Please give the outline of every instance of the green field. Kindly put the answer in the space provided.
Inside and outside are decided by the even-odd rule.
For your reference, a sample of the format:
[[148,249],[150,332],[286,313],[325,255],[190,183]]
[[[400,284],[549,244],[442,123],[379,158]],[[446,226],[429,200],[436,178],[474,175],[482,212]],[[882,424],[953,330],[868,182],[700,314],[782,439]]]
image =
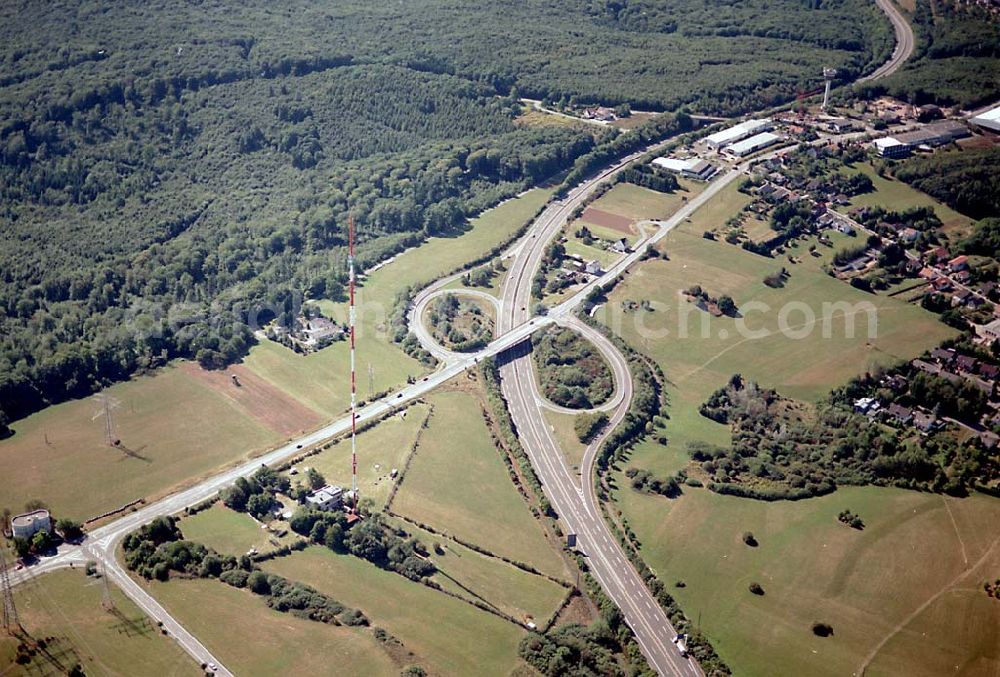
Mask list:
[[[468,231],[454,237],[435,237],[417,248],[407,251],[366,277],[357,294],[357,363],[361,378],[360,398],[367,395],[367,369],[370,364],[374,370],[374,392],[398,387],[410,376],[416,376],[424,371],[422,365],[402,352],[389,338],[388,318],[392,311],[395,295],[406,287],[432,281],[491,250],[521,228],[550,197],[552,191],[538,188],[507,201],[471,220]],[[307,406],[330,415],[341,413],[349,406],[349,344],[344,340],[310,355],[303,356],[272,342],[265,341],[251,349],[245,363],[250,369]],[[347,322],[347,304],[320,301],[323,312],[341,322]]]
[[[969,674],[988,674],[998,666],[997,621],[1000,605],[992,610],[971,592],[1000,560],[994,549],[978,571],[973,569],[997,538],[989,526],[1000,514],[1000,501],[979,497],[962,501],[900,490],[849,487],[815,500],[770,503],[725,496],[685,487],[682,497],[673,500],[637,493],[619,472],[615,499],[642,543],[643,557],[710,639],[737,674],[757,675],[784,674],[857,674],[868,654],[885,638],[885,646],[874,657],[868,674],[943,674],[963,665]],[[610,296],[603,319],[632,345],[655,358],[666,374],[669,415],[665,428],[635,446],[622,468],[641,467],[665,477],[688,465],[687,443],[695,439],[728,446],[731,430],[700,415],[697,407],[735,372],[791,397],[815,403],[833,388],[874,365],[911,358],[955,334],[931,314],[897,299],[862,293],[822,271],[836,250],[854,240],[831,232],[832,247],[817,246],[818,257],[808,253],[816,238],[794,243],[781,257],[765,258],[724,243],[702,239],[701,232],[720,226],[748,200],[733,184],[664,240],[670,261],[652,260],[639,265]],[[681,291],[697,283],[713,296],[731,294],[745,318],[713,317],[690,304]],[[846,508],[861,515],[868,527],[859,532],[838,522],[835,515]],[[619,310],[623,301],[651,300],[654,311],[638,317]],[[762,280],[783,267],[791,274],[783,288],[771,289]],[[832,624],[834,636],[822,640],[810,631],[816,620]],[[869,337],[868,314],[863,301],[876,310],[877,332]],[[940,620],[933,641],[913,631]],[[761,545],[752,549],[741,541],[743,531],[752,531]],[[922,614],[908,618],[922,603],[947,588]],[[823,313],[823,303],[848,302],[844,310]],[[758,582],[767,593],[759,598],[748,591],[749,582]],[[855,318],[854,339],[848,333],[847,312]],[[754,339],[740,332],[740,325],[765,336]],[[785,332],[778,324],[784,312]],[[664,434],[666,446],[654,439]]]
[[636,221],[647,219],[666,219],[679,209],[684,198],[691,199],[704,189],[704,183],[678,179],[680,188],[672,193],[663,193],[629,183],[620,183],[589,205],[594,208],[628,217]]
[[357,557],[337,554],[328,549],[315,546],[293,555],[268,562],[265,566],[266,570],[309,585],[350,606],[360,608],[370,619],[373,625],[383,628],[402,641],[405,647],[416,654],[432,673],[452,675],[480,674],[487,675],[505,675],[518,665],[517,645],[524,633],[520,627],[462,601],[413,582],[395,573],[383,570]]
[[160,494],[175,486],[280,441],[280,436],[252,418],[239,406],[180,367],[171,366],[150,377],[142,377],[110,387],[106,392],[119,406],[113,409],[114,430],[124,445],[138,454],[134,458],[106,445],[103,418],[96,415],[102,407],[93,397],[52,406],[12,425],[17,434],[0,443],[0,454],[5,470],[0,476],[0,495],[5,506],[19,510],[26,501],[40,498],[58,515],[84,520],[140,498]]
[[478,400],[463,392],[444,392],[428,398],[435,407],[434,414],[392,506],[393,511],[480,546],[491,552],[531,565],[540,571],[559,577],[564,576],[564,565],[556,551],[559,546],[549,541],[509,478],[506,468],[488,433]]
[[156,625],[113,585],[109,588],[115,611],[107,611],[102,606],[104,587],[103,580],[86,577],[82,571],[61,570],[40,576],[32,582],[15,588],[15,601],[22,625],[34,640],[47,639],[45,654],[38,654],[27,667],[13,664],[17,642],[4,633],[0,635],[0,674],[7,676],[67,674],[74,665],[80,665],[86,675],[103,676],[147,674],[167,677],[200,675],[201,671],[173,640],[162,635]]
[[[856,675],[868,655],[886,638],[866,675],[991,675],[1000,670],[1000,604],[984,595],[982,581],[995,578],[1000,564],[1000,544],[995,526],[1000,516],[1000,501],[983,496],[959,499],[895,489],[846,487],[829,496],[794,502],[765,502],[718,495],[702,489],[685,488],[684,496],[670,500],[621,489],[617,496],[642,544],[643,555],[692,619],[700,619],[701,627],[737,674],[758,675],[789,674]],[[839,523],[835,515],[847,508],[860,515],[867,526],[861,532]],[[820,639],[810,631],[814,621],[830,623],[834,636]],[[760,546],[746,547],[740,536],[749,529]],[[766,594],[758,597],[748,591],[749,582],[759,582]],[[933,600],[922,613],[914,614],[927,600]],[[639,461],[656,452],[648,451],[636,456]],[[685,581],[685,588],[673,587],[677,579]]]
[[148,584],[148,589],[162,605],[234,673],[239,675],[322,674],[398,675],[400,669],[375,639],[369,629],[329,625],[300,618],[268,608],[262,598],[246,590],[233,588],[216,580],[196,579],[174,579],[167,583]]
[[[565,244],[565,250],[568,255],[576,256],[587,262],[593,260],[597,260],[605,270],[622,256],[615,252],[593,245],[588,245],[583,242],[570,230],[566,235],[567,240]],[[589,227],[592,233],[594,227]],[[618,233],[619,237],[624,234]]]
[[[418,432],[430,408],[422,403],[417,403],[359,434],[357,438],[358,478],[359,494],[363,500],[371,499],[379,511],[384,505],[393,484],[390,474],[393,468],[402,471]],[[297,466],[300,470],[311,467],[316,469],[323,475],[327,482],[349,488],[351,484],[351,447],[349,438],[345,438],[327,450],[305,459]]]
[[[820,256],[809,256],[807,249],[814,239],[794,245],[787,252],[801,262],[793,264],[785,257],[773,259],[751,254],[735,246],[704,239],[684,229],[670,234],[664,242],[670,261],[650,260],[637,267],[610,295],[609,303],[596,314],[629,342],[655,358],[672,384],[699,402],[737,372],[791,397],[812,401],[871,366],[913,357],[955,333],[930,313],[896,299],[867,294],[825,274],[821,267],[848,238],[833,233],[834,247],[819,247]],[[746,316],[738,321],[728,317],[714,317],[696,308],[681,292],[697,283],[713,296],[730,294]],[[774,289],[763,284],[763,278],[785,266],[791,275],[784,288]],[[651,300],[653,313],[623,313],[620,302]],[[845,302],[846,308],[829,305]]]
[[[729,218],[735,215],[753,200],[750,196],[738,190],[739,182],[733,181],[691,215],[677,230],[701,236],[704,231],[721,228]],[[667,241],[669,247],[669,237]]]
[[265,552],[295,540],[289,535],[280,538],[263,529],[249,514],[232,510],[220,502],[208,509],[191,516],[183,518],[178,525],[186,539],[194,541],[214,549],[219,553],[237,556],[242,555],[254,547],[259,552]]
[[574,429],[574,424],[577,414],[568,414],[543,408],[542,411],[544,419],[564,456],[572,469],[578,474],[586,448],[585,444],[581,443]]
[[938,217],[943,222],[945,232],[951,237],[959,239],[971,230],[972,219],[939,202],[930,196],[901,181],[886,177],[880,177],[869,163],[857,165],[859,170],[870,177],[876,191],[856,196],[850,200],[850,208],[866,206],[881,206],[891,210],[900,211],[913,207],[933,207]]
[[400,527],[420,540],[432,553],[430,557],[439,571],[431,578],[444,589],[470,601],[484,603],[523,622],[534,620],[538,625],[553,613],[567,593],[567,589],[539,575],[528,573],[497,558],[480,554],[454,541],[421,529],[401,520],[395,520]]

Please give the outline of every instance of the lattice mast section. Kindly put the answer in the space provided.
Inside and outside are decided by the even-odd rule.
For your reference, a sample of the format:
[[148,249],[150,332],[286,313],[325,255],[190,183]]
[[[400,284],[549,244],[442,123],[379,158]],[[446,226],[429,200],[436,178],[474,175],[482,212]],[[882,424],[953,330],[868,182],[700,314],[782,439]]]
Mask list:
[[349,251],[348,255],[349,277],[349,321],[351,384],[351,447],[352,469],[352,511],[356,516],[358,512],[358,493],[357,472],[356,439],[357,406],[356,397],[356,358],[355,354],[356,342],[355,277],[355,228],[353,215],[349,215]]

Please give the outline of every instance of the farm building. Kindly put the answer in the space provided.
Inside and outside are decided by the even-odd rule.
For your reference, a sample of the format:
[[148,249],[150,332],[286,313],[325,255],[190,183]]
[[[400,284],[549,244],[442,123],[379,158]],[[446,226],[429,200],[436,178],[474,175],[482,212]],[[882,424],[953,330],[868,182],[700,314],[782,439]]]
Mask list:
[[311,493],[306,499],[307,503],[311,506],[321,510],[335,510],[341,506],[343,502],[343,490],[340,486],[326,485]]
[[725,148],[725,152],[736,157],[743,157],[778,143],[783,138],[776,134],[769,132],[764,132],[733,144]]
[[969,119],[970,124],[985,130],[1000,134],[1000,105],[993,108]]
[[709,148],[718,149],[728,145],[742,140],[764,131],[771,129],[773,125],[773,121],[769,118],[764,118],[745,121],[734,126],[720,131],[706,137],[705,141]]
[[653,160],[651,164],[679,174],[686,178],[706,181],[712,177],[716,172],[717,168],[709,162],[695,158],[685,159],[660,157]]
[[11,528],[13,536],[17,538],[29,539],[36,533],[43,531],[52,531],[50,513],[46,510],[40,509],[15,516],[11,520]]

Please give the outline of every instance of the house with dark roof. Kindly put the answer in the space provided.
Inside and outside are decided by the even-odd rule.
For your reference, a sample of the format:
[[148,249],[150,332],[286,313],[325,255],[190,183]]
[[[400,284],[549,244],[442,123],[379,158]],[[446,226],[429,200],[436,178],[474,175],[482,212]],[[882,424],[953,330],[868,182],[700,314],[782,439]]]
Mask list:
[[907,407],[894,403],[888,407],[887,411],[890,418],[904,425],[908,425],[913,419],[913,410]]
[[990,364],[981,362],[978,366],[977,372],[985,378],[991,380],[996,380],[1000,375],[1000,367]]
[[936,360],[946,363],[950,363],[955,358],[956,352],[954,349],[935,348],[931,352],[931,357]]
[[955,358],[955,366],[959,372],[970,373],[975,372],[978,365],[978,360],[970,356],[958,354]]

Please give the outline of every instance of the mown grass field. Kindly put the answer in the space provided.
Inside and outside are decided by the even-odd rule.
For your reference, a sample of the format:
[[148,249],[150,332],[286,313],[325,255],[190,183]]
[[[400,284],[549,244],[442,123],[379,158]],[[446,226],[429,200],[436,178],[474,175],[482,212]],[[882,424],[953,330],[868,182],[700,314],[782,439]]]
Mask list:
[[466,541],[474,543],[489,551],[532,566],[538,570],[557,577],[565,576],[564,566],[556,551],[557,546],[548,540],[509,478],[507,470],[488,433],[478,400],[464,392],[442,392],[427,399],[436,406],[429,428],[423,433],[419,447],[392,505],[393,511]]
[[[765,258],[725,243],[709,241],[684,229],[668,235],[663,246],[671,260],[651,260],[637,267],[613,293],[596,315],[632,344],[655,358],[675,387],[697,392],[698,402],[737,372],[796,399],[815,400],[842,382],[876,364],[888,364],[917,355],[955,333],[932,314],[898,300],[865,293],[827,275],[821,267],[848,238],[831,236],[835,247],[819,247],[820,256],[810,256],[807,250],[814,239],[798,243],[787,252],[801,262],[793,264],[786,258]],[[713,317],[689,303],[682,292],[696,283],[713,296],[731,295],[745,318]],[[792,275],[784,287],[775,290],[763,284],[764,277],[785,267]],[[650,300],[654,309],[651,313],[624,313],[620,302]]]
[[244,675],[263,675],[320,674],[399,675],[400,669],[374,638],[370,629],[329,625],[300,618],[268,608],[262,598],[244,589],[236,589],[216,580],[196,579],[176,579],[166,583],[149,584],[148,591],[234,673]]
[[265,563],[265,570],[308,584],[348,605],[361,609],[375,626],[381,627],[401,640],[404,646],[419,657],[419,663],[433,674],[463,675],[468,674],[505,675],[518,665],[517,645],[524,633],[520,627],[460,600],[413,582],[397,574],[383,570],[359,558],[338,554],[326,548],[314,546],[301,552]]
[[539,625],[553,614],[569,590],[544,577],[521,570],[497,558],[480,554],[450,539],[429,532],[401,520],[396,520],[400,527],[420,540],[431,552],[430,558],[439,571],[431,578],[444,589],[472,602],[481,602],[522,621],[534,620]]
[[[629,488],[618,490],[618,498],[642,544],[643,555],[692,619],[696,619],[737,675],[787,674],[854,675],[883,640],[888,640],[872,661],[868,675],[988,675],[1000,670],[1000,605],[982,592],[982,581],[995,577],[1000,563],[1000,538],[994,526],[1000,517],[1000,501],[985,496],[957,499],[896,489],[846,487],[829,496],[794,502],[765,502],[717,495],[702,489],[685,488],[684,495],[674,500],[640,494]],[[861,532],[837,522],[837,513],[847,508],[860,515],[867,526]],[[832,637],[819,638],[810,631],[815,621],[830,623],[835,631]],[[746,547],[740,535],[751,530],[760,546]],[[766,595],[752,595],[747,588],[751,582],[759,582]],[[635,454],[643,460],[655,450]],[[673,587],[678,579],[686,582],[683,588]],[[922,612],[914,614],[927,601],[933,600]]]
[[[381,510],[387,499],[393,483],[390,473],[395,468],[402,472],[405,462],[429,409],[426,404],[418,403],[407,408],[404,413],[398,413],[359,434],[357,438],[358,473],[358,486],[361,499],[373,501],[375,508]],[[351,485],[351,446],[349,438],[345,438],[327,450],[305,459],[297,466],[300,471],[304,468],[316,468],[328,482],[350,489]]]
[[[263,529],[249,514],[237,512],[228,508],[220,502],[208,509],[191,516],[185,517],[178,524],[185,538],[208,546],[223,554],[241,556],[254,547],[259,552],[264,552],[296,540],[288,535],[280,538]],[[272,539],[278,543],[276,546]]]
[[106,445],[103,418],[96,415],[102,407],[96,398],[71,401],[51,407],[13,424],[16,435],[0,443],[0,456],[5,470],[0,475],[0,495],[3,505],[18,511],[27,500],[41,499],[58,515],[84,520],[137,499],[160,494],[189,479],[205,474],[221,465],[240,460],[281,440],[281,436],[252,418],[240,405],[178,366],[171,366],[150,377],[142,377],[107,388],[107,395],[119,405],[113,408],[114,429],[123,444],[140,457],[131,457]]
[[[481,256],[519,230],[550,197],[552,190],[537,188],[504,203],[471,220],[468,231],[454,237],[435,237],[419,247],[403,253],[365,278],[357,294],[357,363],[361,378],[360,398],[367,395],[367,368],[370,363],[374,369],[375,392],[393,388],[425,371],[420,363],[404,354],[390,339],[388,321],[396,294],[406,287],[432,281],[460,266]],[[349,344],[341,341],[308,356],[303,356],[272,342],[264,341],[252,349],[245,361],[247,367],[307,406],[331,416],[343,412],[349,405]],[[347,304],[320,301],[323,312],[341,322],[347,322]]]
[[14,588],[15,602],[23,626],[34,640],[47,639],[46,657],[39,653],[29,665],[20,666],[13,663],[18,641],[4,633],[0,635],[0,674],[13,676],[66,674],[75,665],[79,665],[86,675],[114,676],[119,675],[153,674],[165,677],[195,676],[201,674],[199,667],[173,640],[161,634],[159,628],[113,585],[109,589],[117,611],[113,613],[102,608],[104,585],[100,579],[87,578],[81,570],[61,570],[40,576],[34,582]]
[[574,428],[574,423],[577,415],[563,413],[543,408],[541,409],[545,422],[549,427],[563,454],[571,468],[578,473],[587,446],[580,442]]
[[[876,191],[852,197],[850,208],[865,206],[881,206],[892,210],[901,211],[911,207],[932,207],[944,225],[945,232],[952,238],[961,238],[971,230],[972,219],[939,202],[932,197],[915,189],[904,182],[890,177],[880,177],[869,163],[856,165],[862,174],[869,175],[874,185]],[[840,208],[845,211],[849,208]]]
[[595,201],[590,206],[601,210],[628,217],[635,221],[647,219],[666,219],[680,208],[685,197],[691,199],[700,192],[705,184],[678,178],[680,188],[672,193],[663,193],[629,183],[619,183]]
[[[673,500],[636,493],[622,473],[617,473],[615,499],[642,543],[643,555],[692,619],[696,619],[737,675],[789,674],[832,675],[857,674],[869,653],[885,638],[867,674],[953,674],[957,664],[969,674],[989,674],[998,666],[997,609],[991,609],[971,593],[1000,560],[995,530],[988,525],[1000,515],[1000,501],[979,496],[965,501],[892,489],[842,487],[830,496],[798,502],[764,502],[719,495],[685,486],[683,496]],[[698,406],[736,372],[792,397],[811,402],[870,366],[911,358],[955,333],[930,314],[898,299],[865,294],[825,274],[821,266],[852,239],[832,233],[833,247],[818,246],[819,257],[808,253],[813,238],[797,244],[779,258],[760,257],[728,244],[702,239],[702,231],[720,226],[748,200],[731,185],[663,241],[671,260],[643,262],[611,295],[604,318],[632,345],[655,358],[666,374],[669,417],[665,427],[636,446],[620,469],[642,466],[663,477],[688,465],[687,444],[693,439],[728,446],[730,429],[700,416]],[[744,313],[744,328],[766,332],[759,340],[741,335],[736,319],[712,317],[692,306],[679,292],[697,283],[712,295],[730,294]],[[822,304],[841,301],[855,314],[855,337],[850,339],[844,310],[833,313],[824,336]],[[654,311],[640,317],[619,312],[622,301],[652,300]],[[860,514],[867,525],[863,532],[846,527],[835,518],[845,508]],[[783,267],[792,275],[782,289],[764,286],[763,277]],[[810,631],[814,621],[831,623],[835,635],[823,640]],[[868,316],[861,302],[870,303],[877,313],[877,333],[868,336]],[[751,530],[761,545],[750,549],[740,537]],[[748,591],[750,582],[760,583],[766,594],[760,598]],[[924,602],[941,592],[924,612],[909,618]],[[783,312],[787,333],[781,333],[778,318]],[[936,621],[936,634],[925,630]]]

